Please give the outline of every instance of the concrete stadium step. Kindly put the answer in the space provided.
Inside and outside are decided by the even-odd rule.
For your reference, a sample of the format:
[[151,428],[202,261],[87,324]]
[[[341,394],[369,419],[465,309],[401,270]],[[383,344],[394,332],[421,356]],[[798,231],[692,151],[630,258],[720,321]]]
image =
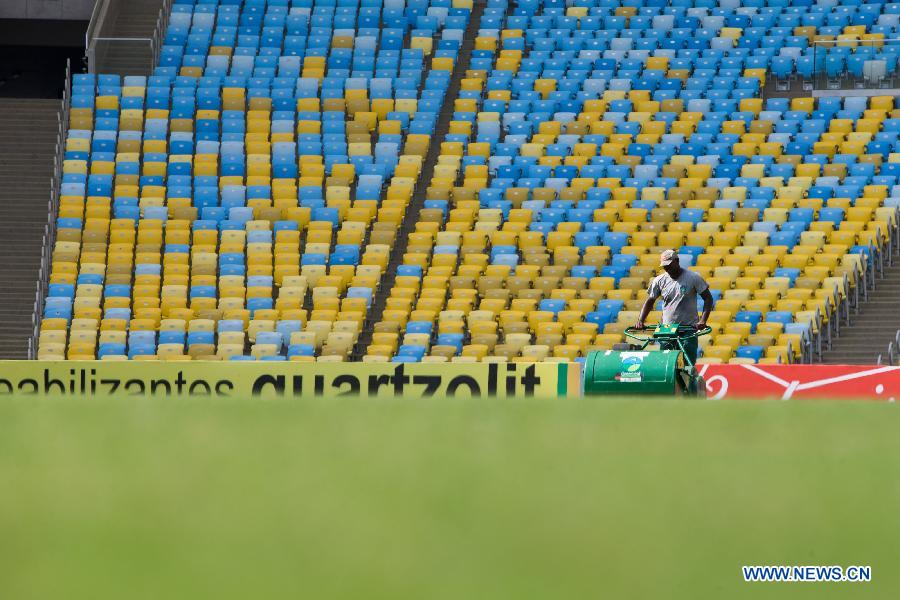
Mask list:
[[[0,133],[0,139],[6,140],[8,139],[21,140],[26,148],[37,148],[46,145],[47,141],[25,135],[23,137],[21,130],[15,130],[3,129]],[[18,123],[31,126],[35,131],[55,131],[58,127],[58,123],[55,118],[53,122],[45,121],[28,120]],[[30,110],[30,107],[7,107],[6,110],[19,111]],[[0,118],[0,123],[5,125],[10,123],[13,119],[4,118]],[[59,105],[59,100],[54,101]]]
[[851,324],[841,328],[840,336],[834,339],[831,350],[824,353],[822,362],[826,364],[874,364],[879,354],[886,354],[888,345],[894,338],[897,330],[900,329],[900,314],[897,310],[897,304],[900,299],[900,261],[895,255],[893,265],[885,268],[884,278],[876,281],[875,289],[869,292],[868,302],[860,302],[859,315],[851,315]]
[[14,99],[0,98],[0,201],[0,255],[4,256],[0,269],[0,280],[3,284],[0,290],[0,359],[27,359],[28,341],[32,333],[32,319],[44,228],[48,221],[47,204],[49,199],[57,132],[59,100]]
[[[21,122],[33,126],[35,129],[42,130],[56,129],[56,123],[48,123],[45,121],[40,121],[33,119],[26,119]],[[28,106],[23,106],[21,107],[9,107],[13,110],[27,110]],[[9,121],[9,119],[0,119],[0,123]],[[9,132],[3,131],[3,138]]]

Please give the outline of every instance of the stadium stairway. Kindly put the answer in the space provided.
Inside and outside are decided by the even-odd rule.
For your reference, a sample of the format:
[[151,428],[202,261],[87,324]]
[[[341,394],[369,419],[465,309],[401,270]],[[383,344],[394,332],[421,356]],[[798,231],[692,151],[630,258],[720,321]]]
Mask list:
[[822,362],[828,364],[873,364],[878,354],[884,353],[900,326],[900,317],[897,310],[897,304],[900,297],[900,262],[895,254],[892,265],[884,267],[884,278],[876,279],[876,287],[868,293],[868,301],[860,303],[859,314],[851,316],[851,326],[841,328],[840,336],[834,339],[831,350],[824,353]]
[[[826,348],[821,355],[821,364],[873,364],[879,354],[883,353],[900,328],[900,317],[897,313],[896,304],[900,296],[900,252],[891,257],[891,263],[886,265],[882,274],[875,270],[875,287],[868,290],[866,299],[861,298],[855,311],[851,306],[850,325],[842,324],[839,335],[833,336],[830,349]],[[775,81],[772,77],[766,84],[763,93],[765,98],[796,98],[808,95],[809,91],[804,89],[800,80],[792,82],[787,90],[778,90]]]
[[398,242],[393,249],[387,271],[373,301],[371,315],[366,326],[361,333],[352,356],[353,361],[362,360],[371,341],[374,330],[374,324],[381,321],[388,296],[393,288],[398,268],[407,249],[408,236],[414,232],[420,212],[424,205],[428,184],[431,180],[440,154],[441,142],[447,134],[454,110],[454,99],[459,96],[461,81],[466,74],[484,10],[484,2],[476,0],[473,4],[471,18],[459,52],[459,59],[453,71],[445,102],[440,113],[422,171],[401,228]]
[[27,359],[28,341],[32,333],[32,318],[35,296],[35,283],[39,269],[44,228],[47,223],[47,213],[55,145],[57,138],[57,114],[60,104],[58,100],[16,99],[0,98],[0,254],[4,258],[0,264],[0,281],[4,282],[0,294],[0,359]]
[[[108,32],[104,31],[104,36],[116,38],[152,38],[163,4],[163,0],[129,0],[116,4],[120,7],[114,21],[109,27]],[[149,44],[127,43],[118,43],[115,47],[107,49],[100,60],[100,72],[123,75],[149,75],[153,58]]]

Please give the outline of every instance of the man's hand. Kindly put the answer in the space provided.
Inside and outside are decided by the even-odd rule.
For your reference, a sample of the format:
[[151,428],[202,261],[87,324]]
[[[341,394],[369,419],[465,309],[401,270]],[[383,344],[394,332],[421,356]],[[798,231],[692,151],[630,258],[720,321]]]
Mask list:
[[699,330],[705,329],[707,326],[706,322],[700,321],[695,326],[696,329]]
[[634,326],[634,329],[641,330],[645,329],[645,325],[643,321],[637,321]]

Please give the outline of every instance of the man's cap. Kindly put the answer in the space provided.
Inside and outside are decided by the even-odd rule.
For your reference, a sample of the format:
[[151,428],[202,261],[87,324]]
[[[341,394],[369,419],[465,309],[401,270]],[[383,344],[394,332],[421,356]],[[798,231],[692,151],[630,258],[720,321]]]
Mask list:
[[674,261],[678,261],[678,256],[675,250],[671,249],[667,249],[661,253],[660,258],[660,266],[665,266],[670,265]]

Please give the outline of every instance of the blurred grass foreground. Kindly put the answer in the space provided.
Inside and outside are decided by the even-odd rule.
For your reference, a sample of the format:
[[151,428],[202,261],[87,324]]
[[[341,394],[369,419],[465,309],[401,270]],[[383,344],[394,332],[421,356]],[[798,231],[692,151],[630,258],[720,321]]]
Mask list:
[[[900,548],[900,454],[896,451],[900,418],[891,405],[863,403],[729,403],[664,400],[277,400],[98,400],[11,400],[0,404],[0,599],[391,598],[460,600],[464,598],[898,598],[900,573],[895,564]],[[755,564],[872,565],[871,583],[744,584],[740,567]]]

